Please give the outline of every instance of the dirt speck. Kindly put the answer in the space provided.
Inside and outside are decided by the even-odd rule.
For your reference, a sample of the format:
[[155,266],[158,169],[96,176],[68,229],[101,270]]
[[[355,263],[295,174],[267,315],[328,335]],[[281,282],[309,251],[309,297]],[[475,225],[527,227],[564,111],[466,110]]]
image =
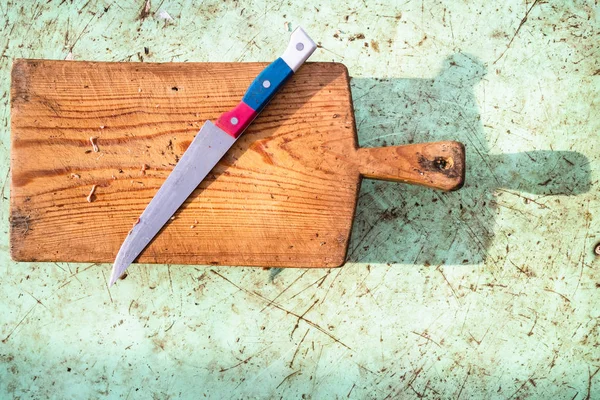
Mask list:
[[492,32],[491,37],[495,39],[500,39],[506,37],[506,33],[500,30],[494,30],[496,31]]

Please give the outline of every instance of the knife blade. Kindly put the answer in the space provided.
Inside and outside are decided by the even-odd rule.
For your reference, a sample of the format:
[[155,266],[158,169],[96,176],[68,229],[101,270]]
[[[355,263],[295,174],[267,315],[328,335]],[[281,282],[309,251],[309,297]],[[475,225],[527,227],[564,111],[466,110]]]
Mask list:
[[126,237],[115,259],[110,278],[110,286],[112,286],[144,249],[200,183],[208,174],[284,84],[313,53],[317,46],[300,26],[291,35],[289,43],[282,56],[266,67],[253,81],[239,104],[231,110],[222,114],[215,123],[206,121],[161,187],[150,202]]

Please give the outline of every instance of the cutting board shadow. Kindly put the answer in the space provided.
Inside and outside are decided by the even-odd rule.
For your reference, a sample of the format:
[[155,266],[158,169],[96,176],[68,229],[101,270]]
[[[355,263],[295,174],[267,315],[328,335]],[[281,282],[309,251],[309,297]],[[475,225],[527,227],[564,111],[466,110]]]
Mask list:
[[[334,267],[349,262],[428,264],[467,264],[483,262],[493,241],[495,220],[504,196],[519,196],[528,202],[526,193],[575,195],[590,189],[590,171],[587,159],[577,152],[540,150],[519,154],[492,154],[487,136],[513,133],[497,131],[499,127],[483,126],[473,89],[487,73],[481,62],[470,55],[454,54],[428,79],[395,78],[391,79],[365,78],[349,79],[344,65],[329,63],[308,63],[296,74],[140,256],[140,263],[241,265],[301,267]],[[128,232],[205,121],[233,108],[265,63],[204,63],[160,64],[18,60],[13,67],[11,94],[11,256],[20,261],[111,262]],[[360,178],[370,176],[450,190],[462,185],[465,169],[462,146],[454,142],[420,144],[444,140],[465,142],[470,168],[466,169],[466,187],[449,193],[408,185]],[[94,136],[99,149],[95,153],[89,140]],[[86,200],[93,186],[96,192]]]
[[560,195],[573,196],[588,191],[591,184],[589,161],[582,153],[565,150],[534,150],[522,153],[498,154],[492,152],[489,138],[501,135],[515,135],[500,126],[483,126],[480,114],[480,105],[475,96],[474,90],[486,74],[486,68],[477,58],[467,54],[457,53],[447,58],[441,67],[432,71],[430,79],[395,78],[391,79],[365,78],[352,78],[351,83],[359,142],[362,147],[395,145],[453,139],[464,143],[469,167],[466,171],[465,184],[461,190],[454,192],[439,192],[416,186],[398,185],[372,180],[363,180],[347,260],[351,262],[420,264],[477,264],[485,260],[494,241],[494,228],[499,211],[517,213],[525,211],[503,209],[503,198],[517,196],[526,204],[538,208],[544,205],[534,203],[532,195]]

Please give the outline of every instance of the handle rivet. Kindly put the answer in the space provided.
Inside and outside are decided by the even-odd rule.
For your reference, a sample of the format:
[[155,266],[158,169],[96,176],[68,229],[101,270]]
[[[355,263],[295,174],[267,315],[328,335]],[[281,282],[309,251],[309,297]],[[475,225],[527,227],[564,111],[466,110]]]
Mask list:
[[296,48],[298,51],[302,51],[304,48],[304,44],[302,43],[298,43],[296,44]]
[[239,121],[238,122],[238,118],[234,117],[232,117],[230,121],[232,125],[237,125]]
[[265,80],[263,83],[263,87],[265,88],[269,88],[271,85],[271,84],[269,80]]

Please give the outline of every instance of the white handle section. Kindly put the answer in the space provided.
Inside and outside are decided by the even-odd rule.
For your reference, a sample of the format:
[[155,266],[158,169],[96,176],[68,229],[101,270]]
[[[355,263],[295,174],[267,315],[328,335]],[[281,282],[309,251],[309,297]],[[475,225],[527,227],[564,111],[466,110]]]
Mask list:
[[302,28],[298,26],[292,33],[289,44],[283,55],[281,57],[288,66],[295,72],[312,54],[315,50],[317,46]]

